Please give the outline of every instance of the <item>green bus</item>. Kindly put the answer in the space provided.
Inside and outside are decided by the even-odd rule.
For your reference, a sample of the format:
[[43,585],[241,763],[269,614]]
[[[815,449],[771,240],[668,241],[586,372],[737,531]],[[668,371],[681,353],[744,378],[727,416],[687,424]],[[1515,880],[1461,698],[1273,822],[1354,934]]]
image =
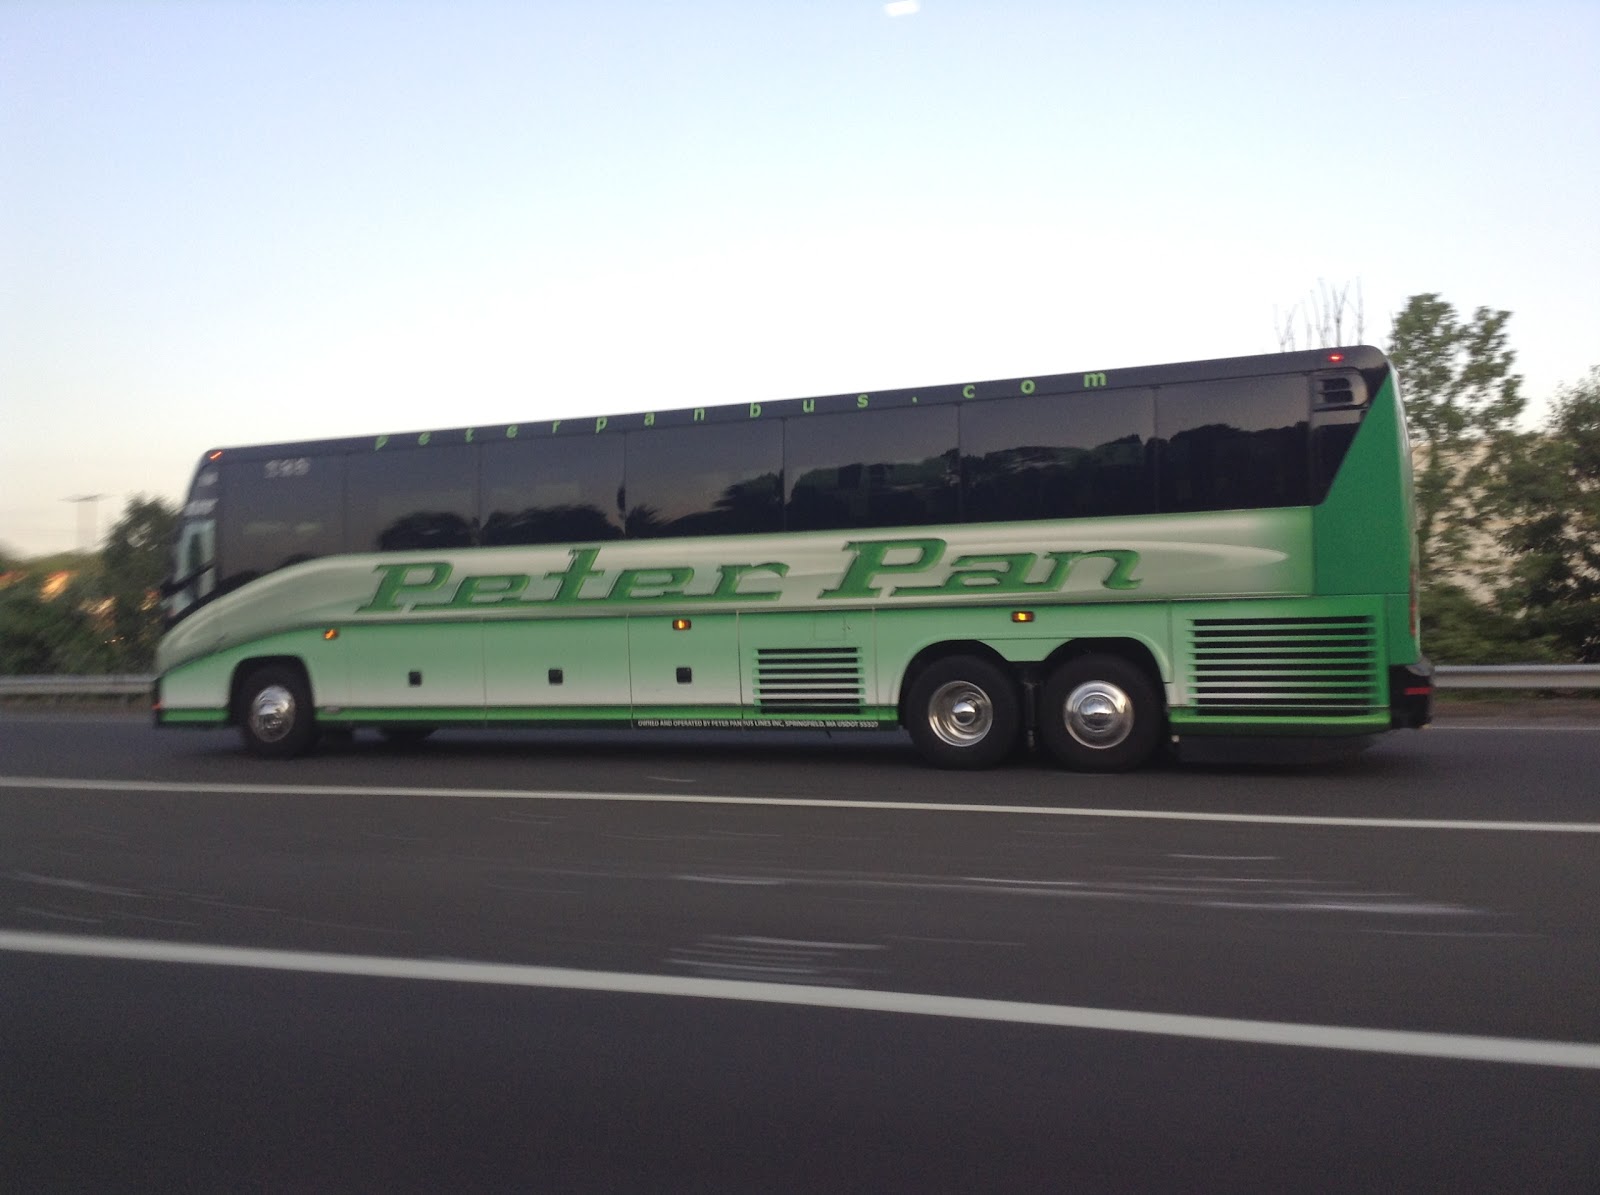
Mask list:
[[160,726],[238,726],[250,752],[280,758],[308,751],[324,731],[369,727],[402,742],[446,726],[532,726],[846,729],[904,727],[927,762],[958,769],[991,766],[1035,740],[1062,766],[1085,771],[1128,771],[1186,736],[1360,736],[1429,722],[1432,672],[1419,647],[1411,460],[1395,372],[1378,349],[1355,347],[909,389],[211,450],[198,464],[176,539],[154,704]]

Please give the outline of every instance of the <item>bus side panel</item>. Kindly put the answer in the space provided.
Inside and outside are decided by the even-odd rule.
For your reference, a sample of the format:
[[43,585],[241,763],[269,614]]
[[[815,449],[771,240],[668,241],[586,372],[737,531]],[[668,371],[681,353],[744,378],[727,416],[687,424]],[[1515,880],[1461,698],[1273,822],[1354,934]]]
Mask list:
[[314,701],[320,706],[342,704],[347,690],[347,676],[341,642],[325,640],[320,630],[303,629],[265,637],[202,657],[168,671],[161,676],[159,723],[220,722],[228,719],[232,681],[241,664],[254,659],[293,659],[303,666],[310,682]]
[[1380,597],[1362,597],[1281,600],[1193,602],[1174,603],[1174,649],[1178,662],[1171,719],[1173,731],[1186,734],[1247,735],[1366,735],[1390,728],[1390,717],[1386,660],[1386,604]]
[[612,634],[627,641],[630,664],[630,687],[634,719],[648,720],[681,718],[737,721],[741,713],[737,614],[697,614],[690,618],[664,614],[629,614],[625,624],[613,619]]
[[[411,721],[480,719],[484,708],[483,632],[480,622],[466,621],[347,623],[339,636],[348,665],[349,687],[343,715],[348,720],[381,720],[390,713]],[[334,705],[318,696],[318,706]]]
[[628,639],[618,618],[497,619],[484,622],[485,693],[489,718],[540,721],[580,718],[616,722],[630,718]]
[[[1013,605],[979,608],[928,608],[879,612],[877,617],[878,687],[884,705],[894,706],[900,701],[906,668],[922,651],[943,643],[980,642],[1010,663],[1042,662],[1061,646],[1077,639],[1117,639],[1135,641],[1150,651],[1165,683],[1172,677],[1168,608],[1166,602],[1125,603],[1114,605]],[[1013,622],[1012,613],[1021,608],[1034,614],[1033,622]]]
[[739,615],[739,642],[745,723],[752,726],[819,725],[859,723],[873,725],[894,719],[894,710],[881,708],[875,667],[874,612],[858,609],[845,611],[748,612]]

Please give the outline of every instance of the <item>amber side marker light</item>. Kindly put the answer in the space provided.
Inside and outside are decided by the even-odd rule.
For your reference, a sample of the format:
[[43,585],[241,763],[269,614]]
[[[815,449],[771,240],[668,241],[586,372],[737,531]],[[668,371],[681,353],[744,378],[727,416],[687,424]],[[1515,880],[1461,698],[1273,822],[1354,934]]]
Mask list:
[[1018,623],[1030,623],[1035,621],[1035,615],[1033,611],[1020,610],[1011,612],[1011,621]]
[[673,629],[677,631],[685,631],[691,628],[692,624],[690,619],[684,618],[678,618],[673,620],[672,625]]
[[207,454],[207,460],[213,462],[219,460],[223,453],[221,450],[214,450]]
[[330,628],[324,631],[323,636],[324,640],[331,641],[338,638],[339,632],[337,628]]

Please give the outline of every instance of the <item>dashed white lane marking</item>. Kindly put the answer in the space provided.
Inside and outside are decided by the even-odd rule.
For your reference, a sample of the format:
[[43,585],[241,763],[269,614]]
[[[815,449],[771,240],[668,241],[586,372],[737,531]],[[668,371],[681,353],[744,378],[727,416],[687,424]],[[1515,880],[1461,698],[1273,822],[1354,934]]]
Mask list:
[[0,776],[0,788],[141,793],[338,797],[406,797],[564,802],[681,804],[985,814],[1357,828],[1536,833],[1600,834],[1600,823],[1541,821],[1501,821],[1284,815],[1047,806],[657,793],[633,793],[372,786],[278,785]]
[[1600,731],[1600,724],[1594,723],[1570,725],[1511,724],[1507,725],[1486,724],[1478,725],[1443,725],[1436,723],[1427,728],[1429,733],[1442,732],[1475,732],[1560,733],[1577,733],[1594,734]]
[[188,944],[116,938],[0,931],[0,951],[143,962],[243,968],[303,973],[703,999],[922,1016],[1278,1046],[1336,1050],[1439,1059],[1600,1070],[1600,1044],[1250,1020],[748,980],[593,971],[514,964],[349,955]]

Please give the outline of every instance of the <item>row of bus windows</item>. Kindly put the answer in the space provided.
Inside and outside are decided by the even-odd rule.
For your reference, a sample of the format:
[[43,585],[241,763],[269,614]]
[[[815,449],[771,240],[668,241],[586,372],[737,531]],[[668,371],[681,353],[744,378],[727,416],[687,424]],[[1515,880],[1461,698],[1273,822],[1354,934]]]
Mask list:
[[346,551],[393,551],[655,537],[770,533],[1292,506],[1320,498],[1340,454],[1311,443],[1305,379],[1284,378],[997,400],[963,406],[909,407],[780,420],[705,424],[601,436],[513,440],[300,459],[288,470],[280,462],[238,461],[224,470],[221,561],[233,584],[296,560]]

